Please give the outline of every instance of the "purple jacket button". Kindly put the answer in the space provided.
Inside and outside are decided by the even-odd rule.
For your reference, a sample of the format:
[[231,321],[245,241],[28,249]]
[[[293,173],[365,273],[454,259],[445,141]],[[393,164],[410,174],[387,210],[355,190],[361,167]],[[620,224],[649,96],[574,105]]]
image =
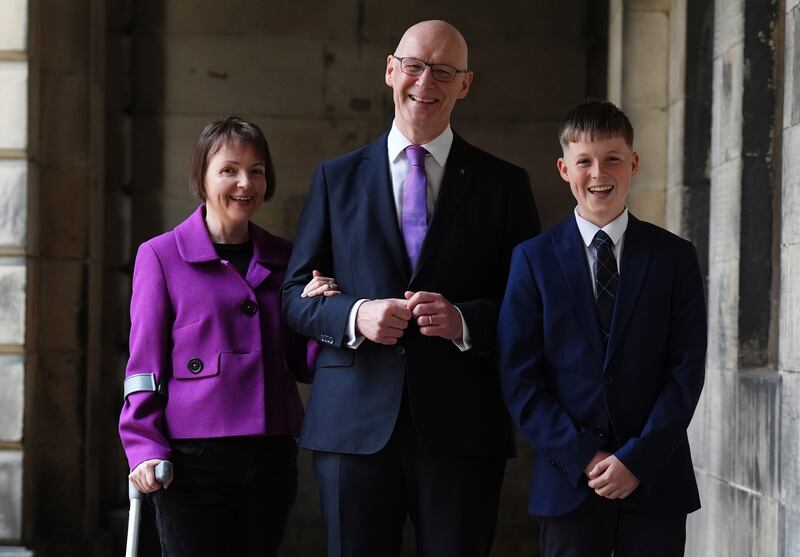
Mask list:
[[200,373],[203,368],[203,361],[198,358],[193,358],[189,360],[187,367],[190,372],[194,374]]
[[258,310],[257,304],[251,300],[247,299],[240,304],[240,308],[243,313],[248,316],[252,316],[256,314]]

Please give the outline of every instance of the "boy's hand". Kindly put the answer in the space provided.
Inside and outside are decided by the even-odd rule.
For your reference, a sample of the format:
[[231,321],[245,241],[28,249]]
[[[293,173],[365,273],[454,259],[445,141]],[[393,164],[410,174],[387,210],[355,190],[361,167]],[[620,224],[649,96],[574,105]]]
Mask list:
[[609,499],[622,499],[630,495],[638,486],[640,482],[636,476],[615,456],[611,455],[599,462],[591,469],[587,475],[589,478],[588,486],[594,490],[596,494]]
[[594,456],[586,466],[584,470],[585,475],[590,479],[592,479],[591,472],[595,467],[598,463],[604,460],[612,454],[606,451],[598,450]]

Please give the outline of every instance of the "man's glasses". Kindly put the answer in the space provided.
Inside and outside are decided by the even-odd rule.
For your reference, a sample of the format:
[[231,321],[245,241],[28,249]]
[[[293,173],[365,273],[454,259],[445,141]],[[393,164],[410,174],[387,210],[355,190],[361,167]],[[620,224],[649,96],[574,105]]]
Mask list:
[[411,57],[400,57],[392,55],[393,58],[399,61],[401,70],[405,74],[413,76],[420,76],[425,71],[426,67],[430,67],[432,77],[436,80],[442,82],[452,82],[458,73],[466,73],[467,70],[461,70],[446,64],[433,64]]

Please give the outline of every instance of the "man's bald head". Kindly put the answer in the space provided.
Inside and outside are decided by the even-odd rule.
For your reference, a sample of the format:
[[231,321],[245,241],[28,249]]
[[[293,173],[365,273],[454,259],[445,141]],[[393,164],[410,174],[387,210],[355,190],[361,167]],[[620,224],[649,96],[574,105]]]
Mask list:
[[467,69],[468,65],[468,49],[466,41],[461,33],[456,28],[446,21],[440,20],[426,20],[413,25],[406,30],[399,42],[394,52],[400,56],[404,56],[403,51],[421,42],[425,42],[436,40],[447,44],[459,58],[457,66],[460,69]]

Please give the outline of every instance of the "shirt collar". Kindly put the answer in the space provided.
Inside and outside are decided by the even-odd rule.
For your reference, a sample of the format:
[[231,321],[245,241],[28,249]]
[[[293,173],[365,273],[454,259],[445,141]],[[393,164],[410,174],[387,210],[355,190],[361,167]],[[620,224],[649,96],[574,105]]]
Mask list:
[[[617,245],[622,238],[627,228],[629,217],[627,207],[616,219],[601,228],[610,237],[614,245]],[[586,246],[590,246],[598,230],[602,230],[594,224],[580,216],[576,206],[574,213],[577,225],[583,241]]]
[[[422,145],[431,155],[440,167],[444,167],[453,142],[454,134],[449,124],[442,133],[431,141]],[[410,140],[404,136],[393,121],[387,140],[388,153],[390,162],[394,163],[407,146],[413,144]]]

